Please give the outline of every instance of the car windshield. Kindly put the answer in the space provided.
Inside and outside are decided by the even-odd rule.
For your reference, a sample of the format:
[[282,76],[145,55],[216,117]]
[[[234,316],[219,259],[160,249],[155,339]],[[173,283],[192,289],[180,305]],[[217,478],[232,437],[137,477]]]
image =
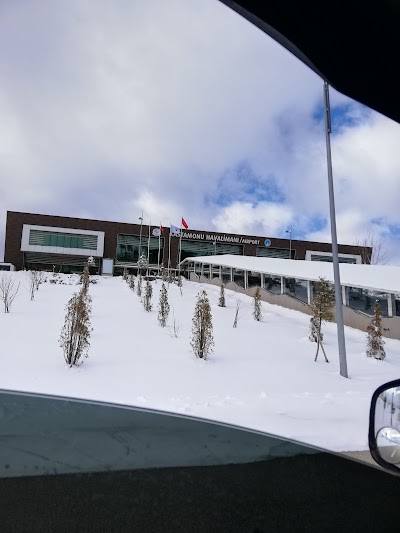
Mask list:
[[0,431],[1,453],[0,478],[61,474],[93,473],[179,467],[208,466],[254,463],[271,459],[321,453],[316,449],[270,435],[233,426],[149,410],[96,402],[86,402],[58,397],[5,392],[0,393]]
[[[253,25],[218,0],[172,0],[93,2],[34,2],[0,2],[0,270],[1,452],[3,473],[65,471],[74,466],[118,468],[132,457],[126,451],[139,446],[149,464],[157,464],[157,456],[145,454],[148,438],[142,441],[129,431],[151,418],[154,432],[165,423],[189,427],[195,418],[226,424],[213,427],[223,440],[231,425],[255,431],[240,437],[264,444],[244,450],[255,457],[288,448],[294,442],[367,460],[369,403],[376,387],[400,376],[400,188],[398,184],[400,126],[330,88],[329,96],[318,75]],[[341,284],[335,288],[327,157],[327,146],[331,146]],[[84,439],[97,442],[116,457],[114,467],[108,455],[76,456]],[[191,442],[203,442],[211,427],[205,423],[184,435]],[[272,436],[285,439],[287,444],[265,445]],[[184,415],[190,419],[163,418],[160,412]],[[69,444],[71,459],[64,462],[60,455]],[[84,401],[62,400],[52,401],[50,395]],[[345,327],[337,324],[340,309]],[[347,362],[348,376],[343,374],[343,359]],[[330,116],[324,97],[330,96]],[[43,452],[47,434],[50,450]],[[186,449],[200,454],[199,446]]]

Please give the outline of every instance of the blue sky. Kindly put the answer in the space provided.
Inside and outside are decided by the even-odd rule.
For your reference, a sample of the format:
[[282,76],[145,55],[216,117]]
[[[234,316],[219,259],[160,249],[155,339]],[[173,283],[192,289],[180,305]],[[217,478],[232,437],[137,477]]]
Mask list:
[[[143,208],[145,220],[178,224],[182,215],[193,229],[240,232],[269,237],[283,236],[291,224],[294,238],[330,241],[330,237],[321,80],[274,41],[216,0],[154,0],[150,2],[114,0],[56,2],[48,0],[34,2],[1,2],[0,7],[0,174],[0,257],[3,251],[5,211],[16,210],[136,222]],[[400,150],[400,126],[332,90],[332,148],[339,241],[350,244],[371,233],[390,249],[391,262],[400,264]]]

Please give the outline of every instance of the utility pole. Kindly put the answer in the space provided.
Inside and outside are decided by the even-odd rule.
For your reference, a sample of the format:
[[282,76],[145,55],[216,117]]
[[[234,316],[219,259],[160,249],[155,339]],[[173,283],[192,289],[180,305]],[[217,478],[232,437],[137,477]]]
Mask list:
[[324,115],[325,119],[326,146],[327,154],[328,185],[329,195],[330,219],[332,242],[332,251],[334,279],[337,329],[340,369],[340,376],[348,378],[345,338],[343,317],[342,300],[340,277],[337,236],[335,208],[332,165],[331,146],[330,140],[331,128],[330,106],[329,95],[329,84],[324,80],[324,103],[325,111]]

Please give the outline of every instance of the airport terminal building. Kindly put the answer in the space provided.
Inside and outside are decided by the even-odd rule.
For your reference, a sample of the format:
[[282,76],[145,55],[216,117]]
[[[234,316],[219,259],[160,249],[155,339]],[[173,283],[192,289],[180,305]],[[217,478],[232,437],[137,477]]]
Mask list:
[[[331,243],[325,243],[275,238],[267,235],[254,236],[205,231],[194,229],[182,229],[182,236],[170,234],[170,228],[146,225],[39,214],[7,211],[4,262],[13,265],[16,270],[29,269],[55,270],[67,273],[82,271],[84,262],[91,256],[94,261],[94,268],[97,273],[107,275],[120,274],[124,268],[135,269],[140,255],[144,255],[148,260],[150,268],[156,269],[162,264],[166,267],[176,268],[179,260],[179,243],[181,243],[180,261],[190,257],[224,255],[232,255],[318,261],[331,261]],[[357,246],[339,245],[340,262],[360,263],[365,255]]]

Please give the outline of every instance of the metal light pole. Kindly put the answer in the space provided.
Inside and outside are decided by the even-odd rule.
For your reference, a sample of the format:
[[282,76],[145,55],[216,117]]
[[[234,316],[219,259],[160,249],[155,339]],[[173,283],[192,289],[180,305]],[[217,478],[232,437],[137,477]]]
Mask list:
[[292,259],[292,225],[287,231],[286,229],[286,233],[289,233],[290,243],[289,255],[289,259]]
[[141,255],[141,249],[142,233],[143,217],[143,210],[140,218],[139,216],[139,220],[141,221],[140,232],[140,237],[139,250],[139,254],[138,259],[140,259]]
[[330,103],[329,98],[329,84],[324,80],[324,104],[325,110],[324,114],[325,120],[326,144],[327,156],[328,184],[329,194],[330,216],[332,243],[332,250],[335,294],[337,330],[339,353],[340,371],[340,375],[347,378],[348,374],[347,369],[346,350],[344,330],[342,302],[338,250],[336,224],[333,181],[332,163],[330,137],[331,131]]

